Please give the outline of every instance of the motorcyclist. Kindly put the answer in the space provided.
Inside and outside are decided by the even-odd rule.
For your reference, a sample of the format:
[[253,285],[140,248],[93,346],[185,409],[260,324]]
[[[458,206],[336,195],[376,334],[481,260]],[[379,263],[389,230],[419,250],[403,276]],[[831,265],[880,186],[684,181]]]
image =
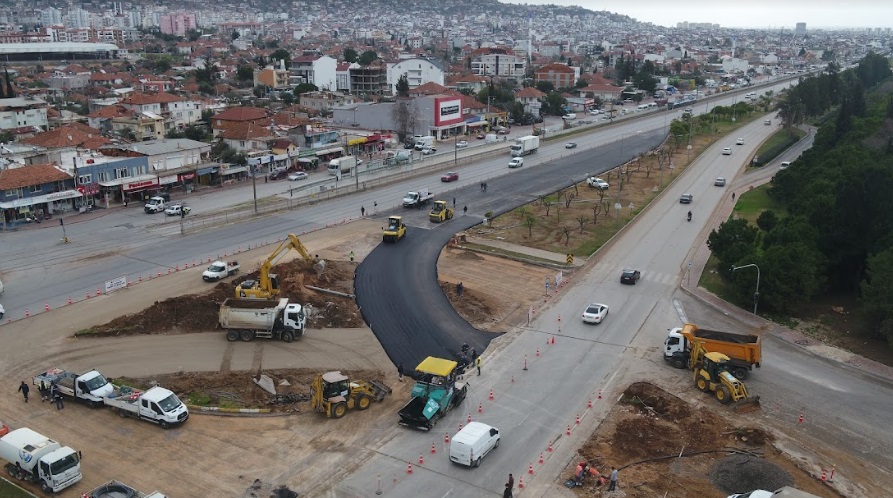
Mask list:
[[688,211],[687,216],[687,220],[690,221],[691,221],[692,217],[692,212],[690,211]]

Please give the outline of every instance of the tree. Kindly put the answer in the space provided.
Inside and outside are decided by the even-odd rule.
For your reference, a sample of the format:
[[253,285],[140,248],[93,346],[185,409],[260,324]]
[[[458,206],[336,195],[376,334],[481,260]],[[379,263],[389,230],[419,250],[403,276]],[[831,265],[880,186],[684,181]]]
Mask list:
[[550,211],[552,204],[552,203],[549,198],[548,195],[544,195],[539,198],[541,205],[545,208],[546,212],[545,211],[545,216],[548,217],[550,216]]
[[603,208],[603,206],[601,202],[597,202],[599,203],[595,203],[592,207],[593,216],[593,220],[592,221],[593,225],[597,225],[598,216],[601,212]]
[[286,105],[290,105],[294,102],[295,98],[295,94],[291,92],[287,91],[280,91],[279,93],[279,97],[285,104]]
[[748,225],[747,219],[734,219],[722,223],[718,229],[711,231],[706,243],[712,252],[721,262],[720,271],[728,273],[729,265],[738,263],[743,257],[752,253],[758,230]]
[[888,344],[893,348],[893,248],[889,248],[868,257],[865,278],[860,285],[861,293],[862,314],[868,319],[871,328],[877,331],[877,335],[885,336]]
[[565,238],[565,246],[569,246],[569,237],[573,230],[573,227],[569,226],[564,226],[563,225],[562,230],[564,232]]
[[407,97],[409,93],[410,87],[408,81],[408,77],[406,73],[403,73],[398,79],[396,85],[396,89],[397,95],[403,97]]
[[578,218],[575,220],[579,223],[580,233],[583,234],[585,225],[589,222],[589,218],[584,215],[585,214],[580,214]]
[[773,210],[767,210],[762,212],[759,216],[756,221],[758,227],[765,232],[769,232],[777,225],[778,221],[778,217]]
[[536,82],[536,88],[542,92],[547,94],[553,91],[555,88],[553,83],[549,81],[542,80]]
[[239,81],[253,81],[254,69],[250,66],[244,65],[246,66],[241,65],[237,67],[236,79]]
[[231,40],[234,41],[240,37],[240,33],[237,31],[233,31],[231,35]]
[[289,51],[281,48],[274,51],[270,56],[270,61],[284,61],[285,67],[287,69],[289,69],[291,65],[291,55]]
[[416,125],[416,119],[417,113],[416,104],[414,99],[398,99],[392,109],[392,120],[396,123],[399,138],[401,142],[405,141],[408,136],[414,133]]
[[346,47],[343,51],[343,59],[348,63],[355,63],[358,59],[358,54],[355,49],[350,47]]
[[376,52],[372,50],[367,50],[362,53],[358,60],[359,65],[367,66],[371,64],[371,63],[379,58]]
[[301,83],[296,86],[293,90],[294,96],[299,96],[304,93],[315,92],[319,90],[317,86],[311,83]]
[[537,223],[537,218],[530,209],[526,205],[519,210],[519,214],[521,215],[521,220],[523,225],[528,228],[528,237],[532,237],[532,229]]

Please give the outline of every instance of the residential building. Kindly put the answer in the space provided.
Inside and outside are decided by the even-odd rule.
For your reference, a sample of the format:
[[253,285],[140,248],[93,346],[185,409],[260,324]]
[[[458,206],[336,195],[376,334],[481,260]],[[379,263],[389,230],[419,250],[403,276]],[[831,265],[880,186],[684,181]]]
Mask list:
[[541,116],[542,99],[544,99],[546,95],[545,93],[533,87],[524,87],[514,93],[517,101],[523,105],[525,113],[529,113],[536,117]]
[[42,131],[48,129],[47,107],[47,103],[41,99],[33,97],[16,97],[10,98],[0,99],[0,130],[12,130],[26,127],[38,129]]
[[527,63],[525,58],[510,54],[496,52],[494,53],[481,53],[473,55],[471,63],[471,70],[474,75],[481,76],[487,76],[509,78],[517,80],[523,79],[526,75]]
[[265,86],[277,91],[291,89],[290,80],[291,73],[285,67],[285,61],[281,60],[278,66],[270,65],[260,70],[254,72],[254,87]]
[[309,92],[300,95],[300,105],[309,108],[320,110],[330,110],[334,107],[339,106],[347,106],[352,105],[357,101],[356,97],[336,92],[330,92],[320,91],[318,92]]
[[542,81],[549,82],[556,88],[570,88],[574,87],[576,82],[580,76],[580,68],[558,63],[551,63],[534,70],[534,78],[537,83]]
[[400,78],[405,75],[410,89],[413,89],[427,83],[432,82],[442,86],[444,83],[444,77],[445,67],[442,61],[432,58],[409,58],[389,65],[387,71],[387,80],[392,94],[396,94],[396,86]]
[[350,81],[351,93],[357,95],[381,95],[390,94],[390,88],[387,83],[387,67],[380,61],[375,61],[367,66],[361,66],[349,69],[350,75]]
[[267,110],[261,108],[242,106],[227,109],[216,114],[211,119],[211,125],[213,136],[216,137],[223,131],[232,126],[249,123],[261,126],[267,126],[269,122],[269,115]]
[[162,92],[152,93],[133,92],[121,101],[120,105],[132,111],[148,115],[157,115],[163,118],[163,133],[172,130],[177,130],[201,120],[203,105],[200,100],[193,100]]
[[292,60],[292,65],[290,69],[292,80],[292,87],[298,83],[303,82],[314,84],[318,89],[323,90],[333,91],[337,89],[336,80],[337,60],[329,56],[312,55],[300,56]]
[[196,13],[178,12],[167,14],[162,14],[159,19],[159,27],[161,32],[165,34],[180,36],[185,36],[189,31],[197,28],[196,17]]
[[53,214],[73,208],[73,200],[83,195],[76,190],[73,177],[54,164],[36,164],[0,170],[0,209],[3,213],[2,220],[4,227],[28,220],[42,220]]

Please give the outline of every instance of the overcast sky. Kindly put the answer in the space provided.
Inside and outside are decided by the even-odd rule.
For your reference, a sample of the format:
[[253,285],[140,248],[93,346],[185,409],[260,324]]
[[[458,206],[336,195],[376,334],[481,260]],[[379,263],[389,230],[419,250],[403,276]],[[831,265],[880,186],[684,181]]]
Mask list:
[[616,2],[589,0],[526,0],[525,3],[544,4],[577,5],[595,11],[605,10],[629,16],[643,22],[650,22],[663,26],[674,26],[681,21],[715,23],[725,27],[781,28],[794,29],[796,22],[805,22],[808,28],[824,28],[893,27],[893,1],[888,0],[682,0],[677,2],[662,0],[635,0]]

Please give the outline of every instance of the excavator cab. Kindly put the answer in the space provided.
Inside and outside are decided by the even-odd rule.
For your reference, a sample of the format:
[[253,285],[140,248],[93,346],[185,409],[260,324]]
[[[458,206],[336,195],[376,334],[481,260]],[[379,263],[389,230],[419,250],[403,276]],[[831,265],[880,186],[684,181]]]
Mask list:
[[373,400],[380,401],[392,391],[389,387],[376,381],[352,381],[338,370],[317,375],[311,386],[311,404],[314,409],[324,413],[330,418],[340,418],[344,416],[348,409],[364,410],[370,407]]
[[759,407],[759,397],[750,398],[745,384],[730,373],[730,358],[724,354],[715,352],[706,352],[698,355],[700,359],[694,369],[694,382],[696,387],[703,392],[712,392],[714,396],[720,403],[725,404],[736,402],[736,410],[743,411]]
[[262,264],[259,273],[258,280],[246,280],[237,286],[235,292],[235,297],[246,299],[270,299],[280,294],[277,275],[270,273],[273,265],[287,252],[291,249],[295,250],[302,256],[305,261],[313,261],[307,249],[295,234],[289,234],[287,238],[280,244]]

